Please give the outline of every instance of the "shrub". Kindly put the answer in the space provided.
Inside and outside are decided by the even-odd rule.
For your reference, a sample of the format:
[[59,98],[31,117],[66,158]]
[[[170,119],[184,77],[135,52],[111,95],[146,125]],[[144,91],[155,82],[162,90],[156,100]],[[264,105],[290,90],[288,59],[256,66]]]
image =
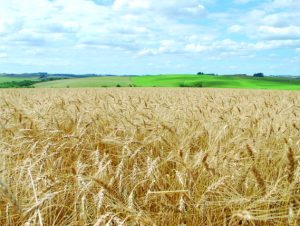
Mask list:
[[197,81],[199,82],[196,82],[192,84],[191,83],[191,87],[203,87],[203,83],[201,81]]
[[201,81],[196,81],[198,82],[188,83],[183,82],[179,84],[179,87],[203,87],[203,82]]
[[256,73],[252,76],[255,77],[264,77],[264,74],[262,73]]
[[33,85],[37,83],[38,83],[38,81],[24,80],[22,81],[16,82],[16,81],[0,83],[0,88],[33,88]]

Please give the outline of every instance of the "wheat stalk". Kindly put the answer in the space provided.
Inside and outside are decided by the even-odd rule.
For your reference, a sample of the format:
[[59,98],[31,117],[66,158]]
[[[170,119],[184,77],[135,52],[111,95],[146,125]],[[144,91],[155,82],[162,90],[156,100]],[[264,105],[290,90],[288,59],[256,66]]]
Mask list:
[[288,150],[287,154],[288,162],[288,167],[287,165],[288,173],[288,179],[289,183],[292,183],[294,178],[295,166],[295,160],[294,153],[291,147],[289,147]]
[[[29,168],[28,167],[28,172],[29,174],[32,187],[35,200],[36,204],[38,204],[39,203],[37,195],[37,193],[34,182],[31,171],[31,164]],[[40,209],[39,208],[38,206],[37,210],[39,221],[39,225],[42,226],[43,226],[43,221]]]
[[[181,225],[252,225],[298,225],[300,221],[299,206],[299,172],[298,162],[299,132],[298,117],[300,92],[270,91],[195,89],[107,89],[0,90],[0,187],[0,225]],[[287,151],[282,151],[284,147],[288,147]]]

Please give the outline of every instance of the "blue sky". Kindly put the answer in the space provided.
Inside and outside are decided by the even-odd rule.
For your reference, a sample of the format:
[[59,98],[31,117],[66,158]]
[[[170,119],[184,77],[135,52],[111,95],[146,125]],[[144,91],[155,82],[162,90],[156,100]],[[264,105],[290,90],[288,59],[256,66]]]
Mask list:
[[14,73],[31,72],[70,73],[147,74],[172,73],[195,73],[199,71],[219,73],[219,74],[264,72],[266,74],[283,74],[300,75],[300,0],[294,0],[50,0],[0,0],[0,72]]

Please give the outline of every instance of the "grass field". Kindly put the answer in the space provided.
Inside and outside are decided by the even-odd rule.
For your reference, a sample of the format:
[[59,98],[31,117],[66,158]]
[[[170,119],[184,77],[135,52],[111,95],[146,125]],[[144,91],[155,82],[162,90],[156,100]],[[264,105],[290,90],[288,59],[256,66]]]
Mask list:
[[145,86],[170,87],[178,87],[182,83],[187,83],[191,84],[195,83],[199,81],[203,83],[203,87],[220,88],[235,88],[268,89],[275,89],[300,90],[300,80],[269,77],[259,78],[250,77],[242,76],[214,76],[204,75],[200,76],[196,75],[169,75],[165,76],[156,76],[134,77],[132,79],[134,84],[141,87]]
[[108,76],[106,77],[99,77],[79,78],[73,79],[59,80],[41,83],[35,85],[36,88],[64,88],[68,87],[73,88],[77,88],[92,87],[90,88],[97,87],[103,87],[105,86],[110,87],[114,87],[118,85],[123,86],[127,86],[127,87],[131,84],[131,80],[130,77],[124,77],[120,76],[116,77]]
[[300,225],[300,169],[299,165],[300,151],[299,141],[300,123],[300,92],[217,89],[176,89],[148,88],[150,89],[109,88],[105,89],[0,89],[0,225],[173,225]]
[[26,78],[20,77],[12,77],[4,76],[0,76],[0,83],[13,82],[13,81],[18,82],[26,80],[36,80],[39,78],[34,78],[30,77]]
[[120,76],[116,77],[97,77],[73,79],[54,81],[37,84],[34,87],[41,88],[61,88],[72,87],[76,88],[81,87],[104,87],[102,86],[114,87],[118,84],[122,86],[127,86],[134,85],[138,87],[178,87],[182,85],[191,86],[200,82],[202,83],[203,87],[214,88],[235,88],[258,89],[300,90],[300,80],[288,78],[279,78],[271,77],[257,78],[241,76],[214,76],[204,75],[200,76],[196,75],[160,75],[158,76],[140,76],[124,77]]

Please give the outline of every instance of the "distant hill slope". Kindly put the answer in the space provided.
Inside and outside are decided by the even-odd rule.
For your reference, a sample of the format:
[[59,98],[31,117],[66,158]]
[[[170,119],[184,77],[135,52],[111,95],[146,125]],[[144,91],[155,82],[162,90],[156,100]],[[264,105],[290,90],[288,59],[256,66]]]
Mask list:
[[130,78],[131,77],[115,76],[104,76],[102,77],[98,77],[80,78],[72,79],[58,80],[47,82],[40,83],[36,84],[35,85],[36,88],[64,88],[68,87],[72,88],[89,87],[113,87],[119,85],[129,87],[132,82]]
[[0,83],[11,82],[16,81],[14,82],[18,82],[26,80],[38,80],[38,78],[36,77],[18,77],[4,76],[0,76]]
[[[184,74],[177,74],[172,75],[160,75],[138,76],[100,76],[81,78],[72,78],[50,81],[44,81],[39,77],[14,77],[0,76],[0,83],[15,81],[29,80],[42,81],[33,85],[37,88],[64,88],[71,87],[69,88],[92,87],[114,87],[118,86],[127,87],[131,86],[144,87],[197,87],[220,88],[238,88],[259,89],[300,90],[300,80],[295,78],[287,77],[269,77],[257,78],[250,76],[229,75],[223,76],[202,75]],[[53,75],[48,75],[45,79],[53,78]],[[59,76],[54,76],[54,79],[59,79]]]
[[295,79],[289,78],[266,77],[262,78],[258,78],[247,76],[221,76],[199,75],[162,75],[158,76],[146,76],[132,77],[133,84],[137,86],[144,87],[149,87],[153,86],[162,87],[177,87],[186,84],[192,86],[197,83],[202,82],[202,87],[223,88],[240,88],[263,89],[281,89],[296,90],[300,90],[300,81]]

